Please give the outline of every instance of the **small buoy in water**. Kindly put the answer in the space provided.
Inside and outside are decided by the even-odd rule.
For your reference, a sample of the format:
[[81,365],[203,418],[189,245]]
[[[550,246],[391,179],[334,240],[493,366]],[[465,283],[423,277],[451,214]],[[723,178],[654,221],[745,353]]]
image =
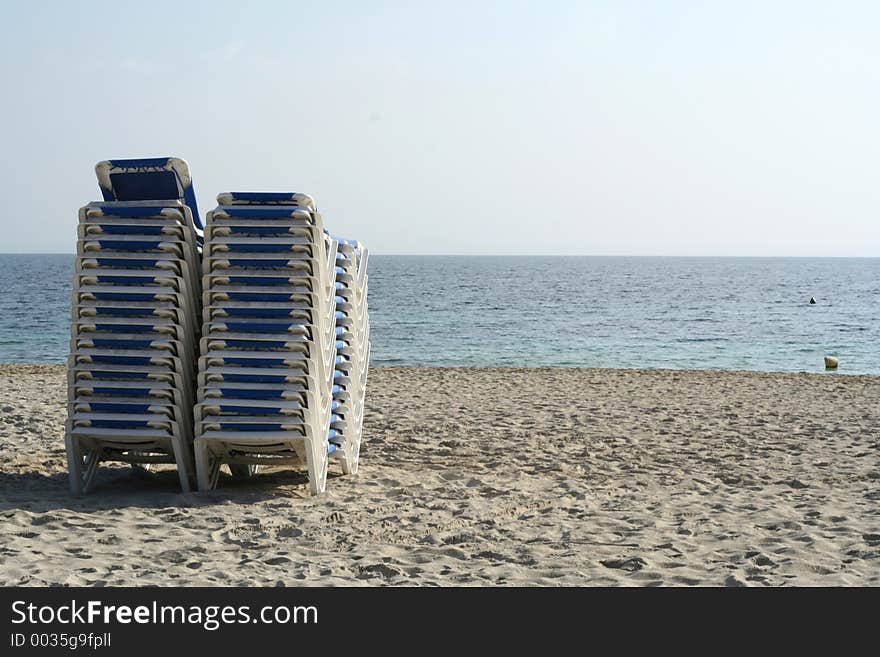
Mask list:
[[836,369],[839,363],[838,358],[831,356],[825,356],[824,359],[826,369]]
[[811,305],[815,305],[817,303],[814,296],[813,298],[812,295],[809,302]]

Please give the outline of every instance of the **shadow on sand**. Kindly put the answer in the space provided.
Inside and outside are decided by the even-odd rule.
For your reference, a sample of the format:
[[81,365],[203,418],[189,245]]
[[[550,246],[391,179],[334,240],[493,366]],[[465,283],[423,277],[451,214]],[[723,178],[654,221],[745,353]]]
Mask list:
[[[275,498],[308,498],[308,477],[306,471],[277,468],[269,468],[246,480],[236,479],[223,472],[217,490],[204,493],[181,493],[176,471],[172,468],[149,472],[136,467],[101,467],[90,493],[79,498],[70,496],[67,472],[50,475],[35,472],[13,473],[0,473],[0,511],[23,510],[40,513],[60,509],[67,509],[85,513],[118,508],[165,508],[169,507],[192,508],[226,503],[247,504]],[[341,475],[332,472],[328,475],[331,480]]]

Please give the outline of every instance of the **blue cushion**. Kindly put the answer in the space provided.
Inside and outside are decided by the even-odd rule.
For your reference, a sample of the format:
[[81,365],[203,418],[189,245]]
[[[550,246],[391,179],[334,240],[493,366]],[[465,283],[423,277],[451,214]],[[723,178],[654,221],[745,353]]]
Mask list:
[[285,343],[282,341],[267,341],[255,340],[233,339],[223,339],[229,349],[251,349],[272,350],[284,348]]
[[158,225],[146,226],[109,225],[100,225],[101,231],[106,234],[127,234],[150,235],[161,235],[164,228],[164,226],[157,224]]
[[[271,431],[283,431],[283,425],[279,423],[221,423],[222,430],[227,431],[248,431],[252,432]],[[296,437],[296,435],[292,433],[291,437]]]
[[281,318],[290,316],[291,310],[282,308],[260,308],[222,308],[229,316],[242,317],[267,318]]
[[285,375],[259,374],[246,374],[224,373],[222,375],[223,381],[243,383],[285,383]]
[[101,348],[118,348],[139,349],[149,348],[153,341],[149,340],[139,340],[125,339],[117,340],[104,338],[104,339],[99,338],[91,340],[96,347]]
[[291,202],[295,200],[295,194],[284,192],[231,192],[230,195],[233,200],[260,203],[287,202]]
[[287,293],[261,293],[229,292],[228,295],[231,299],[241,301],[246,301],[281,302],[289,300],[291,294]]
[[106,402],[88,402],[90,410],[94,412],[138,413],[148,413],[150,405],[148,404],[122,403]]
[[143,201],[180,199],[180,193],[177,182],[177,177],[173,171],[168,171],[124,172],[110,173],[110,179],[116,201]]
[[230,216],[244,218],[254,218],[277,219],[289,218],[300,209],[290,206],[257,206],[235,205],[233,206],[222,206],[218,209]]
[[255,235],[279,235],[281,236],[289,234],[289,229],[284,226],[230,226],[229,229],[232,234],[242,235],[246,235],[250,234]]
[[284,365],[284,359],[248,358],[231,358],[227,357],[223,359],[223,363],[229,365],[256,367],[279,367]]
[[129,388],[119,388],[95,387],[93,389],[94,394],[112,396],[125,396],[136,397],[149,395],[150,389],[148,388],[139,388],[135,389]]
[[147,251],[157,249],[161,242],[157,241],[129,241],[107,240],[98,240],[99,244],[102,248],[123,251]]
[[96,363],[132,365],[142,365],[146,366],[151,364],[151,358],[142,356],[130,356],[108,355],[96,355],[91,356],[91,360]]
[[96,330],[100,331],[133,333],[148,332],[154,332],[154,326],[149,324],[122,325],[110,324],[96,324]]
[[149,373],[145,372],[127,372],[107,371],[93,370],[92,373],[96,378],[103,379],[149,379]]
[[220,404],[220,410],[224,413],[233,413],[241,415],[256,415],[277,414],[281,414],[281,409],[277,407],[270,408],[229,405]]
[[230,278],[230,282],[234,284],[251,285],[261,285],[265,286],[278,285],[287,285],[289,282],[287,277],[268,277],[258,276],[254,277],[232,276]]
[[253,390],[249,389],[221,388],[222,395],[232,398],[249,399],[278,399],[282,398],[282,391],[274,390]]
[[235,267],[269,268],[282,268],[288,266],[288,259],[244,259],[230,258],[230,264]]
[[99,266],[106,267],[119,267],[123,268],[128,267],[141,268],[154,267],[158,265],[159,260],[145,260],[121,258],[99,258],[97,260]]
[[[195,225],[200,229],[204,228],[199,215],[193,185],[183,187],[171,158],[163,157],[161,158],[143,158],[110,160],[110,165],[114,168],[123,170],[109,173],[109,189],[102,187],[102,192],[105,201],[122,201],[181,200],[190,208]],[[139,170],[144,168],[155,169],[151,171]]]
[[120,420],[92,420],[90,423],[92,427],[99,428],[116,428],[120,429],[137,428],[148,428],[148,421]]

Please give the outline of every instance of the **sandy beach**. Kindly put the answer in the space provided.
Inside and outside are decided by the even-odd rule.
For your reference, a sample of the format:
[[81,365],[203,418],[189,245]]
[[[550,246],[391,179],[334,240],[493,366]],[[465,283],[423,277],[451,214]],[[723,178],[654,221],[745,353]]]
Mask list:
[[0,365],[0,585],[879,585],[880,574],[880,377],[736,372],[563,369],[481,369],[379,368],[371,369],[361,470],[357,477],[331,476],[326,496],[310,499],[305,474],[287,469],[267,472],[248,484],[225,478],[213,494],[179,494],[174,472],[143,473],[125,466],[103,468],[96,490],[84,499],[69,498],[63,437],[66,395],[63,366]]

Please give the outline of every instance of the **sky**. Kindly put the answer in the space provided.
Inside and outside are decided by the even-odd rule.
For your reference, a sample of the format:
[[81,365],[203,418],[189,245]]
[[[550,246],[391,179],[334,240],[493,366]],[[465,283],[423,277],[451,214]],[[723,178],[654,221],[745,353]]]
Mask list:
[[400,2],[166,2],[32,2],[0,0],[0,132],[3,211],[0,215],[0,253],[75,252],[77,208],[100,197],[93,168],[102,159],[177,155],[189,162],[202,215],[215,205],[218,192],[237,190],[301,191],[313,194],[332,233],[364,241],[375,254],[880,256],[880,3],[777,0],[686,1]]

